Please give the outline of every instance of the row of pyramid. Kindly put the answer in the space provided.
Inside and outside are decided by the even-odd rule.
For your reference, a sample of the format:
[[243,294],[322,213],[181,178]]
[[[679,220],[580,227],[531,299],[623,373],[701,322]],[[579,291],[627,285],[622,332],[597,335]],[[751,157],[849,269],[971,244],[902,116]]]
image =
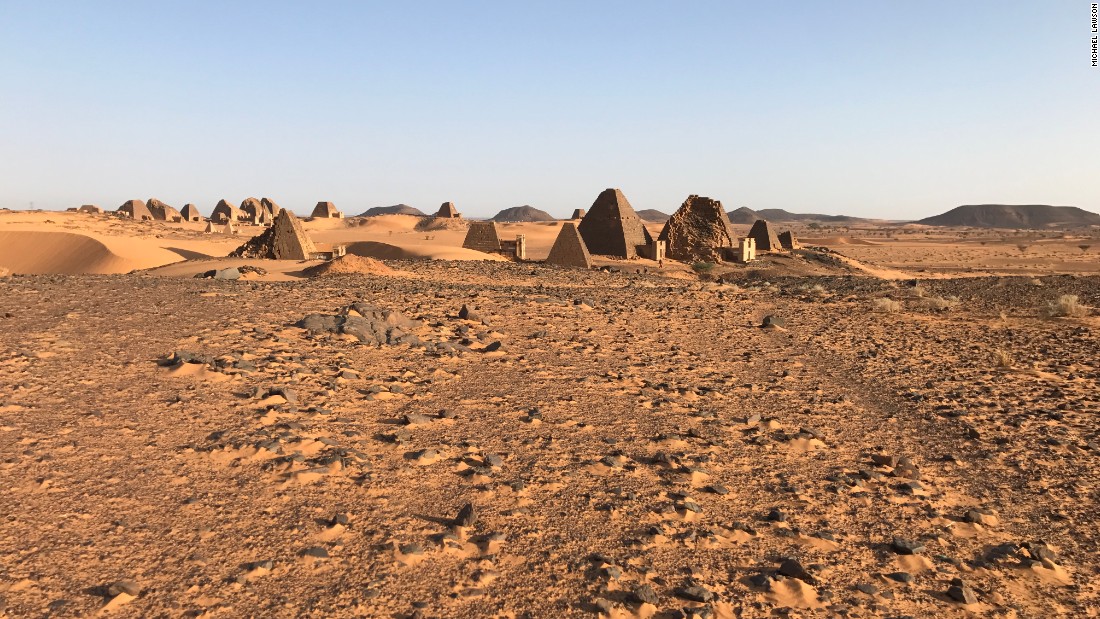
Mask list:
[[[563,225],[547,260],[552,265],[590,267],[592,254],[629,259],[638,257],[639,252],[654,245],[654,240],[621,190],[609,188],[600,194],[577,226],[568,222]],[[667,222],[658,238],[664,245],[669,258],[684,261],[718,261],[724,259],[737,244],[738,238],[734,235],[728,217],[720,202],[709,198],[691,195]],[[797,242],[790,231],[777,235],[767,221],[758,219],[748,234],[759,251],[774,251],[797,248]],[[658,250],[650,253],[651,257],[660,258]]]
[[[266,225],[273,224],[275,217],[284,209],[267,197],[259,199],[251,197],[245,199],[239,207],[223,199],[218,202],[209,219],[218,222],[248,222]],[[156,198],[150,198],[147,202],[139,199],[128,200],[115,211],[136,220],[182,221],[201,222],[204,218],[194,204],[186,204],[180,211]],[[343,213],[338,210],[332,202],[318,202],[313,210],[311,217],[318,218],[343,218]],[[92,205],[83,205],[79,210],[86,212],[102,211]]]

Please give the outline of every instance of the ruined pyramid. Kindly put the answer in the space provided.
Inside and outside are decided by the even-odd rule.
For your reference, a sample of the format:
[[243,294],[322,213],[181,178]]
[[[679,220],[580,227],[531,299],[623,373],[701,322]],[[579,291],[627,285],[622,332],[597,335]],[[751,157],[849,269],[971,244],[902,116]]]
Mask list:
[[588,250],[575,224],[569,221],[563,224],[545,263],[561,266],[585,268],[591,268],[591,258]]
[[620,190],[609,188],[602,192],[593,203],[578,226],[578,230],[590,253],[625,258],[634,258],[638,256],[637,247],[652,242],[652,238],[639,217]]
[[775,231],[766,220],[758,219],[753,225],[748,234],[749,237],[755,239],[757,251],[778,251],[782,249],[781,245]]
[[230,257],[288,260],[305,260],[318,250],[303,228],[300,221],[288,210],[284,209],[276,218],[273,226],[244,244],[231,253]]
[[686,262],[702,261],[713,262],[720,261],[722,254],[721,249],[734,246],[734,236],[729,223],[728,217],[722,207],[721,202],[691,194],[676,212],[667,221],[658,239],[666,242],[666,255],[670,258]]
[[801,247],[794,234],[793,231],[786,231],[779,234],[778,237],[779,242],[783,249],[791,250],[800,249]]

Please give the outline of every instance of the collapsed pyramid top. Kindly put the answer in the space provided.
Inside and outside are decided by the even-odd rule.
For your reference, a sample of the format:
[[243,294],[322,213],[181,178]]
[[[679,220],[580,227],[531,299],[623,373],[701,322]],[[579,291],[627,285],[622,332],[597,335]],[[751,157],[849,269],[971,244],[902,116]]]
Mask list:
[[302,226],[300,221],[288,210],[283,209],[275,219],[273,226],[236,249],[230,256],[246,258],[288,260],[305,260],[318,250]]
[[221,199],[212,212],[210,219],[217,221],[238,221],[246,217],[243,211],[224,199]]
[[155,198],[151,198],[145,203],[148,209],[154,219],[162,221],[177,221],[182,220],[182,214],[173,207]]
[[622,258],[637,258],[637,247],[652,243],[652,237],[645,228],[640,218],[620,190],[610,188],[603,191],[594,202],[578,226],[578,230],[588,249],[592,254],[615,256]]
[[691,194],[676,212],[667,221],[659,237],[667,244],[666,252],[668,257],[685,262],[700,260],[715,262],[721,259],[721,251],[717,248],[732,247],[734,243],[734,237],[727,215],[723,209],[720,201]]
[[117,210],[117,212],[124,213],[133,219],[138,220],[150,220],[154,219],[153,215],[146,205],[145,202],[139,199],[129,200],[122,204]]

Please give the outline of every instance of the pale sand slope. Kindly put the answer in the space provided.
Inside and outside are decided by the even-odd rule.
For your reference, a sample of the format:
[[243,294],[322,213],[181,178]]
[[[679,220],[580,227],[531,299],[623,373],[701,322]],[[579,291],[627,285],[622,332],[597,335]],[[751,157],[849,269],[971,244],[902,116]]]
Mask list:
[[121,273],[164,265],[190,258],[225,255],[242,242],[240,238],[221,234],[211,235],[201,233],[206,224],[126,221],[115,217],[53,212],[11,212],[0,214],[0,267],[22,274],[98,274]]

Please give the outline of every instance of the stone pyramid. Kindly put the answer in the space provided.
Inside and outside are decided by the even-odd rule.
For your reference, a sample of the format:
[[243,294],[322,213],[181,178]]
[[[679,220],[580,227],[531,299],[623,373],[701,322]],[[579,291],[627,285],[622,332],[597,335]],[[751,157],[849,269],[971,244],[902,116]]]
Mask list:
[[571,222],[564,223],[546,260],[547,264],[562,266],[585,268],[592,268],[591,256],[575,224]]
[[756,243],[756,249],[759,251],[777,251],[783,249],[774,230],[766,220],[758,219],[753,225],[748,234],[748,236],[753,238]]
[[226,234],[238,234],[233,220],[229,219],[225,224],[223,232]]
[[283,208],[272,200],[266,197],[263,198],[261,198],[261,203],[268,211],[271,215],[272,219],[280,213]]
[[735,239],[728,218],[719,201],[691,194],[666,223],[658,239],[666,242],[666,255],[670,258],[686,262],[702,261],[715,262],[720,261],[722,254],[721,248],[733,247]]
[[150,220],[154,219],[152,212],[149,210],[144,201],[140,200],[128,200],[117,209],[117,212],[124,213],[134,220]]
[[182,208],[181,215],[185,221],[194,222],[201,222],[203,218],[200,212],[194,204],[188,203]]
[[800,249],[801,247],[792,231],[786,231],[779,234],[778,237],[779,242],[783,249],[791,250]]
[[238,221],[244,218],[244,213],[235,206],[224,199],[221,199],[212,212],[210,219],[221,222],[226,221]]
[[316,218],[343,218],[343,213],[338,210],[332,202],[318,202],[313,211],[311,217]]
[[578,227],[579,232],[591,254],[614,256],[622,258],[637,258],[637,246],[648,244],[652,239],[639,217],[620,190],[609,188],[602,192],[588,210]]
[[571,220],[579,220],[584,218],[586,214],[586,209],[575,209],[572,215]]
[[175,208],[155,198],[150,198],[146,204],[154,219],[161,221],[174,221],[178,222],[183,220],[182,214]]
[[262,218],[265,208],[259,199],[252,197],[250,197],[241,202],[240,208],[245,214],[247,218],[255,223]]
[[276,218],[273,226],[236,249],[230,256],[234,257],[285,260],[305,260],[318,250],[302,226],[300,221],[289,211],[284,209]]
[[496,253],[501,251],[501,243],[496,223],[491,221],[483,222],[471,222],[462,246],[464,248],[489,253]]
[[212,233],[216,232],[215,227],[213,221],[208,221],[207,226],[205,230],[206,233]]
[[438,218],[460,218],[461,216],[457,210],[453,202],[444,202],[434,216]]

